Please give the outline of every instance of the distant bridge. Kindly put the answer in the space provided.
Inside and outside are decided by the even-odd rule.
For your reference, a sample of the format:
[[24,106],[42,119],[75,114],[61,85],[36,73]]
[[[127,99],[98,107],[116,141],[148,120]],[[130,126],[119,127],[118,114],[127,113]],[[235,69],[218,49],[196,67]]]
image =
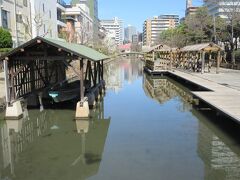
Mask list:
[[143,55],[146,53],[140,52],[123,52],[125,53],[120,53],[116,56],[121,56],[128,55],[132,56],[133,55]]

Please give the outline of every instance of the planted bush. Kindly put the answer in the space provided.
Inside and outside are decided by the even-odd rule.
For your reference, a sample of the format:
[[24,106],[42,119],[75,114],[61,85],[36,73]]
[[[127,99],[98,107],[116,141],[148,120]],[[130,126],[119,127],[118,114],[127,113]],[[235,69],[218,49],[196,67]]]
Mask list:
[[9,31],[6,30],[2,28],[0,28],[0,48],[12,48],[13,43],[12,41],[12,37]]

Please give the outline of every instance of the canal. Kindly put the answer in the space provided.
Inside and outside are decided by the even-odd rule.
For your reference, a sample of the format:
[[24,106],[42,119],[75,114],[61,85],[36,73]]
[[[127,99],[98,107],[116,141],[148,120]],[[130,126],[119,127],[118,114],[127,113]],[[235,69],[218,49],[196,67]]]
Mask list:
[[240,157],[239,129],[232,125],[224,122],[225,117],[217,116],[215,111],[206,106],[196,107],[197,102],[188,89],[180,83],[164,76],[152,77],[143,72],[143,61],[125,58],[106,64],[104,68],[104,73],[107,90],[105,97],[97,105],[96,109],[91,111],[89,120],[74,120],[75,114],[75,106],[70,104],[63,105],[43,110],[35,109],[25,110],[23,119],[16,121],[3,121],[3,112],[0,116],[0,180],[72,180],[87,179],[98,180],[137,179],[190,180],[204,179],[211,180],[240,179]]

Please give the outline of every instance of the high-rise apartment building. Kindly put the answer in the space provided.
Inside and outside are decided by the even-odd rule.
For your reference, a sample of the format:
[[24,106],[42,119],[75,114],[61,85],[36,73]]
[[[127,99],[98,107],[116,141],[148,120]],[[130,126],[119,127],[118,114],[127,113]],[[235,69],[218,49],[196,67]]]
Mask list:
[[132,42],[132,37],[133,35],[137,35],[137,32],[136,27],[129,25],[127,25],[129,26],[124,29],[124,37],[125,35],[124,40],[126,42]]
[[82,44],[90,44],[92,43],[93,35],[93,21],[91,17],[90,16],[90,11],[86,0],[85,2],[81,1],[83,2],[79,2],[79,4],[72,5],[68,5],[66,6],[66,10],[64,14],[65,15],[67,19],[71,19],[73,20],[75,31],[74,29],[76,39],[75,39],[77,43]]
[[185,16],[192,15],[196,13],[199,8],[200,7],[194,6],[193,7],[192,0],[186,0],[186,7]]
[[232,14],[232,12],[234,13],[239,12],[240,14],[240,5],[239,0],[204,0],[204,6],[208,8],[209,14],[213,16],[220,16],[222,18],[227,18],[227,14]]
[[177,15],[161,15],[157,17],[155,17],[153,18],[145,21],[143,25],[143,45],[148,46],[149,46],[153,45],[157,43],[160,35],[163,31],[168,29],[170,28],[174,28],[179,25],[179,16]]
[[112,38],[114,38],[116,46],[117,44],[118,46],[123,44],[123,21],[116,17],[114,19],[110,20],[101,20],[100,22],[101,26],[103,26],[111,35],[112,33]]

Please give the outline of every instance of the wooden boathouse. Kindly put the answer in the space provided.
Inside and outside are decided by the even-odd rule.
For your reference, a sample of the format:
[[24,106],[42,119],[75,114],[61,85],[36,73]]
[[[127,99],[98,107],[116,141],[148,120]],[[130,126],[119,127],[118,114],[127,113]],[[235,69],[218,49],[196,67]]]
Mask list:
[[[109,57],[83,45],[75,44],[64,41],[42,37],[37,37],[14,49],[0,58],[4,65],[4,70],[6,94],[6,101],[7,105],[6,112],[6,118],[17,118],[22,116],[21,102],[17,101],[21,98],[25,98],[31,94],[39,94],[45,89],[50,87],[55,84],[62,82],[66,80],[66,69],[70,67],[80,81],[80,101],[77,105],[76,112],[76,117],[87,117],[89,113],[88,101],[86,97],[85,86],[84,82],[89,81],[91,89],[98,93],[92,92],[95,97],[103,90],[104,83],[103,82],[103,61]],[[70,64],[74,61],[79,61],[79,67],[74,67]]]

